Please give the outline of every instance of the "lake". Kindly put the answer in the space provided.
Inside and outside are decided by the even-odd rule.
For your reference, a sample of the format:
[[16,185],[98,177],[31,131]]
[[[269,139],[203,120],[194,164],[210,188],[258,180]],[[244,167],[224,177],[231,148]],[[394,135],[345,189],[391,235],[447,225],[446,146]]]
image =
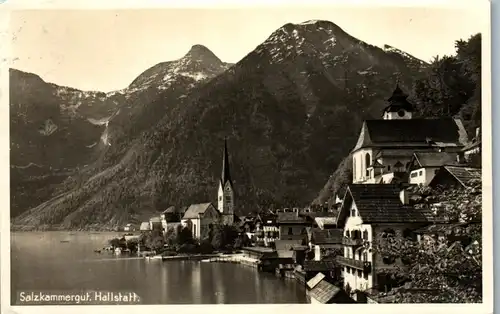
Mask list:
[[129,291],[137,293],[141,298],[141,304],[229,304],[306,303],[305,289],[294,280],[278,278],[271,274],[260,273],[256,269],[237,264],[221,263],[208,263],[189,261],[171,261],[151,260],[123,255],[115,256],[108,252],[97,254],[93,250],[103,248],[109,239],[122,235],[108,232],[99,233],[77,232],[25,232],[11,234],[11,296],[12,306],[17,303],[18,291],[67,291],[84,290]]

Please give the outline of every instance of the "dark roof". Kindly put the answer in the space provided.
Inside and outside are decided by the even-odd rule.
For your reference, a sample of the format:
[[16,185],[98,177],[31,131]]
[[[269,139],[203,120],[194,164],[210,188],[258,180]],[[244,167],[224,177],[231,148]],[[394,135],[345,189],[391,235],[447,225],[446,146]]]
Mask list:
[[303,216],[299,216],[298,213],[294,212],[288,212],[284,213],[278,213],[277,222],[278,224],[283,223],[305,223],[306,221],[304,217]]
[[277,221],[277,215],[259,215],[260,219],[261,220],[263,225],[276,225]]
[[315,228],[312,231],[312,242],[315,244],[340,244],[342,243],[343,231],[342,229],[327,229],[323,230]]
[[348,186],[342,207],[338,219],[339,225],[342,225],[349,215],[351,202],[353,200],[364,223],[393,223],[416,222],[428,222],[431,216],[430,211],[423,209],[417,209],[409,205],[402,204],[399,194],[401,190],[400,184],[352,184]]
[[228,181],[232,187],[232,182],[230,174],[229,160],[228,153],[227,145],[227,141],[225,138],[224,143],[223,161],[222,165],[221,182],[222,186],[224,186]]
[[445,165],[453,164],[457,162],[457,153],[447,152],[417,152],[419,153],[414,153],[414,157],[419,165],[422,167],[439,167]]
[[408,96],[403,92],[399,86],[400,85],[397,85],[390,98],[386,99],[389,103],[389,104],[384,110],[384,112],[396,112],[402,109],[411,112],[415,111],[414,110],[413,105],[407,100]]
[[393,120],[366,120],[363,124],[357,143],[353,151],[357,150],[364,147],[387,147],[396,146],[400,148],[407,147],[457,147],[461,148],[467,143],[467,134],[460,120],[456,120],[452,118],[443,118],[439,119],[415,119]]
[[189,206],[183,217],[183,219],[194,219],[198,218],[198,215],[201,214],[205,213],[207,209],[211,206],[214,206],[210,203],[204,203],[200,204],[193,204]]
[[[462,186],[467,187],[469,186],[469,180],[481,180],[482,177],[480,168],[476,168],[461,166],[443,166],[440,171],[446,171],[452,175]],[[435,178],[439,176],[439,172],[438,172],[430,184],[434,181]]]
[[321,303],[326,304],[341,291],[341,289],[328,282],[323,279],[317,284],[309,292],[310,297],[315,299]]
[[311,261],[305,261],[304,264],[304,268],[303,266],[304,271],[314,271],[325,272],[333,270],[337,265],[337,264],[334,260],[324,261],[325,260],[319,261],[315,261],[309,260]]

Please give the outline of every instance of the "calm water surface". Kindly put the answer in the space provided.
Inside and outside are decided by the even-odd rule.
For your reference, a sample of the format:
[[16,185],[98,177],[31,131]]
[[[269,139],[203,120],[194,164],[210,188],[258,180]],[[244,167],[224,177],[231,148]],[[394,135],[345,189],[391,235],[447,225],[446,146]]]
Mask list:
[[[96,254],[94,250],[104,247],[108,240],[120,234],[114,233],[102,233],[96,234],[81,232],[74,233],[64,232],[36,232],[32,233],[11,233],[11,285],[12,304],[16,304],[17,292],[25,290],[63,290],[74,291],[80,289],[118,291],[132,291],[137,293],[145,304],[208,304],[227,303],[231,304],[280,303],[306,303],[304,289],[293,280],[277,278],[270,274],[263,274],[252,268],[236,264],[195,262],[189,261],[174,261],[148,260],[124,256],[118,257],[108,253]],[[70,241],[65,244],[60,241]]]

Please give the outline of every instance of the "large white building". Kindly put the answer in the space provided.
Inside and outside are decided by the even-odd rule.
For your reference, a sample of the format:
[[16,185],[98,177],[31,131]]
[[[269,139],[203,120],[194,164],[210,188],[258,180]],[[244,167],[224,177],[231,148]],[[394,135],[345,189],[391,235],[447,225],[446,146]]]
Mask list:
[[431,213],[424,210],[415,208],[409,204],[409,194],[401,185],[393,184],[352,184],[347,188],[337,221],[338,227],[343,229],[343,240],[344,256],[338,259],[342,267],[342,272],[344,280],[344,289],[350,291],[364,291],[372,289],[384,290],[391,285],[390,280],[380,272],[387,268],[405,265],[405,261],[392,259],[377,254],[373,244],[376,240],[391,237],[413,237],[413,230],[429,224]]
[[353,157],[353,183],[390,183],[398,179],[402,181],[407,181],[407,171],[410,162],[415,152],[460,152],[468,140],[467,133],[460,119],[451,118],[429,119],[413,119],[413,106],[407,101],[407,97],[398,86],[392,96],[388,100],[389,105],[384,109],[383,119],[375,120],[367,120],[363,123],[358,140],[352,152]]

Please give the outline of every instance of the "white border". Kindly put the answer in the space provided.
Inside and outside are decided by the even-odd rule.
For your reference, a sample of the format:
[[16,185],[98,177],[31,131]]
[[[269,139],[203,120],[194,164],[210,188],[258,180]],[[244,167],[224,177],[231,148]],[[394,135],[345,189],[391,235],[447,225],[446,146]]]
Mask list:
[[470,0],[387,0],[383,1],[357,0],[346,1],[342,0],[317,1],[279,0],[239,0],[237,4],[235,0],[189,0],[144,0],[140,1],[124,0],[72,0],[8,0],[0,6],[0,85],[0,115],[8,121],[8,61],[8,46],[10,42],[10,35],[8,30],[9,14],[10,10],[38,9],[122,9],[153,8],[203,8],[270,7],[285,6],[289,7],[362,6],[404,6],[433,8],[442,7],[466,8],[471,5],[484,7],[484,29],[481,30],[483,43],[482,56],[482,87],[483,171],[483,277],[484,283],[483,304],[435,304],[431,305],[421,304],[388,305],[380,304],[376,306],[364,304],[348,305],[294,305],[260,305],[153,305],[117,306],[10,306],[10,248],[9,189],[9,122],[0,123],[0,140],[5,153],[1,154],[2,174],[0,180],[1,195],[4,206],[0,215],[1,231],[1,287],[2,313],[107,313],[119,311],[123,313],[144,313],[144,311],[183,311],[183,313],[214,312],[220,313],[237,311],[242,314],[259,312],[288,313],[293,310],[299,313],[312,310],[316,312],[347,311],[368,311],[372,313],[439,313],[450,312],[455,314],[464,313],[493,313],[493,241],[492,232],[493,228],[492,201],[492,161],[491,122],[492,116],[491,105],[491,60],[490,5],[488,1]]

